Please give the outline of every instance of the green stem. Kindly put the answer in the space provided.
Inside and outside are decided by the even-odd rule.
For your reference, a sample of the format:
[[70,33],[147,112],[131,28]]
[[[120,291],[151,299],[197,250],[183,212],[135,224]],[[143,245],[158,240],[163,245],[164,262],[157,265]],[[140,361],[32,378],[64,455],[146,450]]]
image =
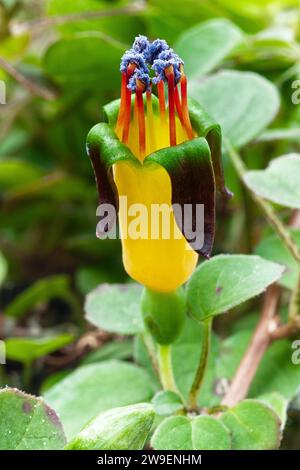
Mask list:
[[151,335],[145,330],[142,334],[142,339],[147,350],[153,369],[158,376],[159,376],[159,368],[157,359],[156,354],[156,349],[155,344]]
[[198,409],[197,408],[197,401],[198,395],[202,385],[208,361],[209,354],[210,348],[211,339],[212,317],[202,322],[203,327],[202,342],[202,346],[200,358],[198,367],[196,373],[189,395],[189,407],[194,410]]
[[178,393],[177,387],[175,381],[173,373],[171,353],[171,345],[159,345],[158,343],[157,349],[158,357],[158,361],[160,380],[164,390],[169,390]]

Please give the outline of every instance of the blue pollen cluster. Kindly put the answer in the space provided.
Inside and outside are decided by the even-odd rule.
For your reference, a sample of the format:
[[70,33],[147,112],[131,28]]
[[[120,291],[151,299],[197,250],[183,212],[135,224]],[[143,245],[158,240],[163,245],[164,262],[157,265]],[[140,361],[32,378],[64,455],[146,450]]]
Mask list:
[[[131,76],[127,86],[133,93],[137,91],[136,80],[138,80],[144,84],[144,91],[151,91],[151,83],[156,84],[161,80],[167,82],[167,78],[165,71],[168,67],[172,66],[174,70],[175,85],[179,82],[181,77],[181,65],[183,65],[183,61],[169,46],[166,41],[159,39],[150,42],[146,36],[140,35],[135,38],[132,48],[126,51],[121,59],[120,70],[122,72],[126,72],[129,65],[134,63],[137,67]],[[155,77],[150,78],[150,67],[155,73]]]

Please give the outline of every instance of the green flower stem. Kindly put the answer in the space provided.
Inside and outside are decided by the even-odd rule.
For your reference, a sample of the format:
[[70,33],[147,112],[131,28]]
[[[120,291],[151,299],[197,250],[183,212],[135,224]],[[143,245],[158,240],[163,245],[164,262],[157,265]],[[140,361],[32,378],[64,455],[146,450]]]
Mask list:
[[189,407],[194,410],[198,409],[197,408],[197,401],[198,395],[202,385],[208,361],[211,340],[212,318],[212,317],[202,322],[203,327],[202,346],[200,358],[198,367],[196,373],[189,395]]
[[[283,242],[299,266],[299,273],[297,282],[293,290],[289,306],[289,321],[293,322],[299,313],[300,307],[300,250],[285,226],[277,216],[271,204],[250,190],[249,190],[254,200],[261,209],[270,224],[274,229],[279,237]],[[239,154],[227,140],[225,144],[228,155],[239,176],[242,181],[247,169]]]
[[148,331],[145,330],[142,334],[142,338],[145,346],[146,348],[151,361],[152,366],[158,377],[159,375],[159,367],[156,353],[156,349],[155,344],[151,335]]
[[164,390],[173,391],[177,393],[178,392],[173,373],[171,353],[171,345],[159,345],[158,343],[157,348],[158,360],[160,380]]

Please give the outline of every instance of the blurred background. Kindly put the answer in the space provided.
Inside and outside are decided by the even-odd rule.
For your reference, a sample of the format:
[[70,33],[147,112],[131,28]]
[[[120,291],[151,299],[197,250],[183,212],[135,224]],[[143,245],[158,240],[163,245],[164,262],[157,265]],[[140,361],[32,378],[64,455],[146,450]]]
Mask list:
[[[278,86],[281,98],[281,110],[272,126],[286,129],[286,139],[271,138],[271,134],[252,142],[243,149],[243,156],[249,168],[264,168],[270,159],[288,152],[300,150],[300,135],[299,130],[300,106],[293,106],[290,99],[292,82],[300,76],[300,3],[296,0],[153,0],[145,1],[103,0],[1,0],[0,5],[0,78],[6,85],[6,104],[0,104],[0,285],[0,339],[7,339],[7,366],[0,368],[0,385],[9,384],[37,393],[51,385],[53,371],[62,375],[80,357],[110,339],[110,334],[86,329],[83,318],[84,296],[99,284],[105,282],[127,282],[121,259],[119,240],[98,241],[95,237],[97,196],[91,166],[85,151],[85,139],[90,128],[101,119],[102,105],[119,96],[120,81],[119,64],[121,55],[132,43],[136,35],[145,34],[151,39],[158,37],[166,40],[172,45],[182,43],[181,37],[187,29],[214,18],[228,19],[245,33],[243,45],[232,50],[216,68],[256,71]],[[268,232],[225,157],[227,184],[235,193],[235,198],[228,204],[218,204],[218,226],[215,252],[251,253],[262,229]],[[187,71],[194,87],[206,77],[193,75],[193,59],[186,51],[183,57],[188,63]],[[288,427],[286,447],[299,448],[293,426],[296,419]]]

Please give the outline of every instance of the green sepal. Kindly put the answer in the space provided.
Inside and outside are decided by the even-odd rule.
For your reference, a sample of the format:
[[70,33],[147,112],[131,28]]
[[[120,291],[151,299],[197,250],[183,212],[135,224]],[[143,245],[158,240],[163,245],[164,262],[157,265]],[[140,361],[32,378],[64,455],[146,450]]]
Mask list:
[[227,197],[231,197],[233,194],[225,187],[224,174],[222,162],[222,134],[220,125],[213,120],[197,102],[193,100],[189,100],[189,113],[193,129],[197,132],[198,136],[204,137],[208,142],[210,149],[216,183],[216,189],[222,194]]
[[182,331],[186,315],[186,301],[184,289],[180,288],[175,291],[166,293],[153,291],[145,287],[144,289],[141,301],[141,309],[145,325],[157,343],[163,345],[168,345],[174,342]]
[[[180,229],[187,240],[190,244],[193,250],[209,259],[213,245],[215,229],[215,180],[209,145],[203,136],[182,143],[175,146],[161,149],[146,157],[144,161],[144,165],[150,164],[154,162],[162,166],[168,173],[170,177],[172,185],[172,204],[180,205],[182,214],[184,214],[184,205],[191,205],[192,209],[192,218],[189,228],[184,223],[184,218],[174,210],[175,218]],[[199,204],[204,204],[204,237],[202,247],[198,248],[188,234],[188,229],[191,229],[197,235],[199,229],[196,218],[197,214],[195,206]]]
[[[113,179],[112,172],[112,166],[116,163],[122,161],[129,161],[136,165],[140,165],[140,163],[127,146],[120,142],[111,126],[106,123],[99,123],[92,128],[88,134],[87,139],[87,152],[92,164],[95,176],[99,199],[99,204],[111,204],[115,209],[115,215],[118,211],[118,195],[117,188]],[[105,228],[104,233],[108,233],[115,222],[115,217],[112,221],[111,219]]]

